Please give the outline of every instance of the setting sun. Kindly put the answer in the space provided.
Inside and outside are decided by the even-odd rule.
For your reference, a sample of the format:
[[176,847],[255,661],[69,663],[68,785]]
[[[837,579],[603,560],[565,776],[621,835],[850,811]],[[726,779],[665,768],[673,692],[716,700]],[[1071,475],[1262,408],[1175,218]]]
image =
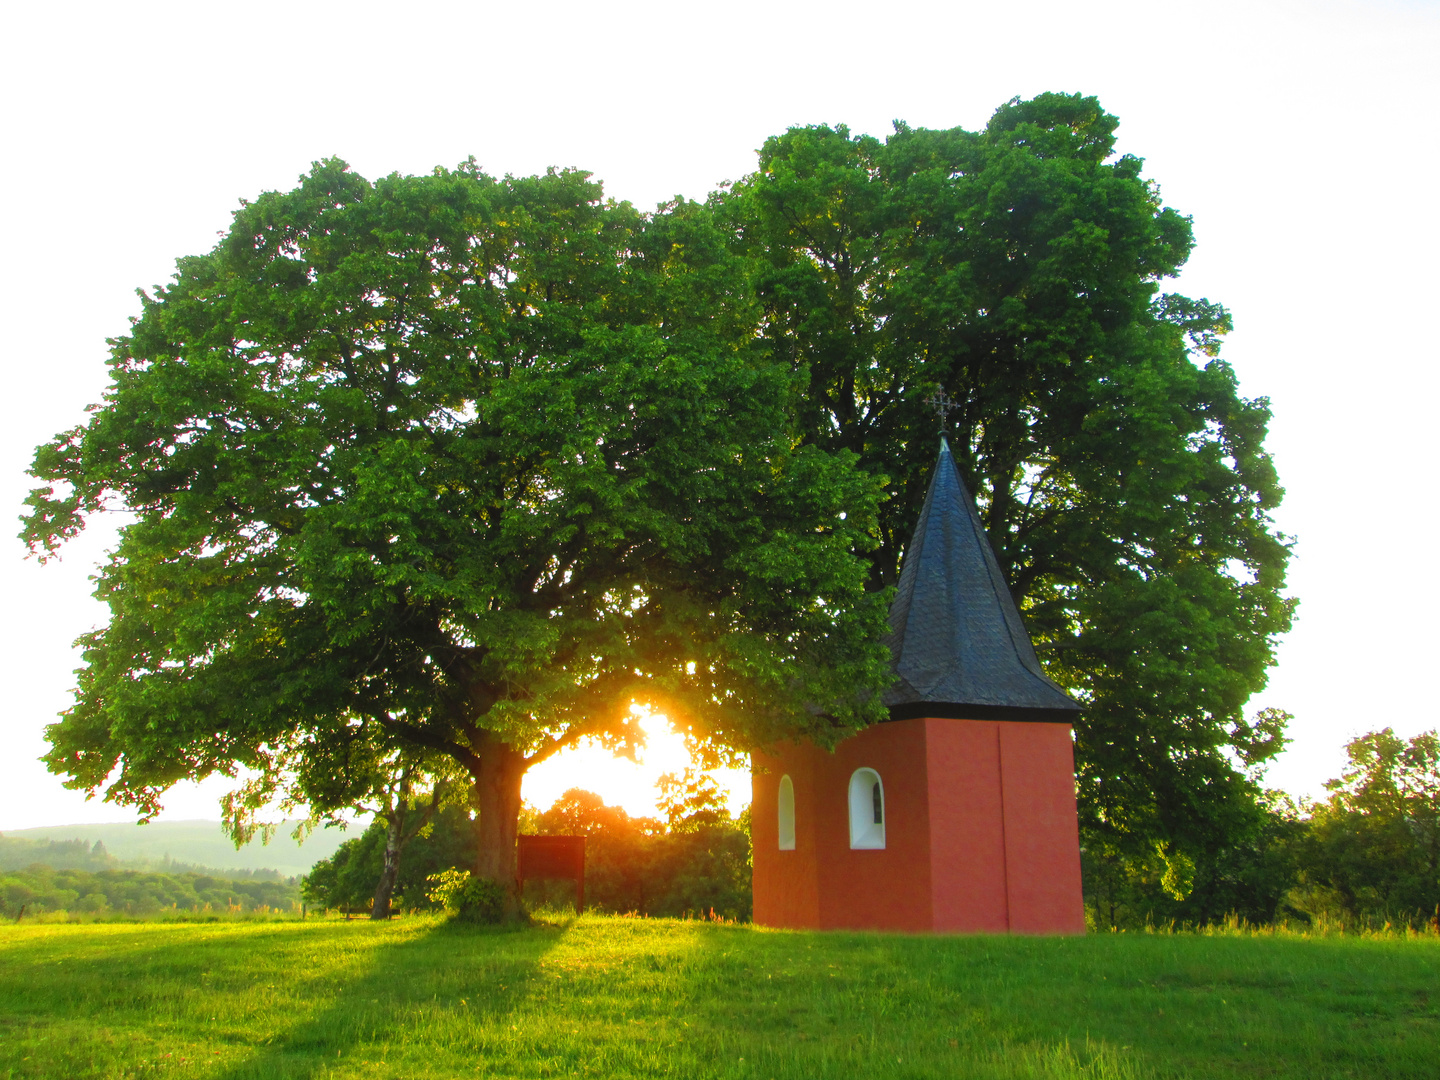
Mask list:
[[[639,721],[647,740],[637,762],[620,757],[597,745],[587,744],[562,752],[530,769],[521,788],[524,801],[543,811],[568,789],[583,788],[600,796],[607,805],[623,807],[631,816],[656,816],[659,778],[666,773],[679,773],[695,764],[683,741],[664,714],[651,714]],[[726,797],[729,811],[735,815],[750,803],[750,779],[748,769],[732,768],[711,771]]]

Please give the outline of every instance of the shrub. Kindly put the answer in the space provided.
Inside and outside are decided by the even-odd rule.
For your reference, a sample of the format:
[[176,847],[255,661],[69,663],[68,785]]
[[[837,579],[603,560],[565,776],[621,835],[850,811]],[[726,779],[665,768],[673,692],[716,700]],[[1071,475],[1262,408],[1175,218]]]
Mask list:
[[455,920],[492,925],[502,923],[505,913],[505,890],[500,884],[490,879],[475,876],[464,870],[450,869],[430,876],[427,880],[431,885],[428,896],[431,901],[440,904]]

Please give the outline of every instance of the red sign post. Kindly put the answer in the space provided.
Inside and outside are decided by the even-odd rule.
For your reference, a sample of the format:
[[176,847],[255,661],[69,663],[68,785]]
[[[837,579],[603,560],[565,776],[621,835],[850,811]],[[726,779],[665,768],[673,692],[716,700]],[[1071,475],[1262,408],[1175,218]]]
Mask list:
[[577,914],[584,914],[585,836],[554,836],[522,835],[517,837],[517,878],[521,889],[527,879],[571,879],[576,883],[577,899]]

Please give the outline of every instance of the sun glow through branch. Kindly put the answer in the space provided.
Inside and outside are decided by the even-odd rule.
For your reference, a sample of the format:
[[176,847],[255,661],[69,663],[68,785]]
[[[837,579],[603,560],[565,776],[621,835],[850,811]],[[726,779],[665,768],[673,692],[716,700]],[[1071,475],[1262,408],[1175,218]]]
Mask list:
[[[663,714],[648,714],[639,721],[647,740],[637,763],[614,755],[598,745],[586,744],[560,752],[531,769],[525,776],[522,791],[523,799],[541,811],[550,807],[566,790],[579,787],[599,795],[607,805],[620,806],[633,816],[658,816],[658,778],[665,773],[679,773],[696,764],[681,737]],[[745,768],[711,770],[727,800],[731,814],[740,813],[750,802],[750,776]]]

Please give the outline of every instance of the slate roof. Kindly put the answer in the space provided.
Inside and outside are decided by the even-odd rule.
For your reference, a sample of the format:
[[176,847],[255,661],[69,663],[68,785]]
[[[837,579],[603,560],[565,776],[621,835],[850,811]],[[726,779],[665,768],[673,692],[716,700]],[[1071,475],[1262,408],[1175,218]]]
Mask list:
[[898,588],[890,613],[888,643],[896,680],[883,696],[893,720],[919,716],[1071,722],[1081,708],[1044,675],[970,496],[962,482],[947,442],[942,436],[940,453],[914,534],[904,556]]

